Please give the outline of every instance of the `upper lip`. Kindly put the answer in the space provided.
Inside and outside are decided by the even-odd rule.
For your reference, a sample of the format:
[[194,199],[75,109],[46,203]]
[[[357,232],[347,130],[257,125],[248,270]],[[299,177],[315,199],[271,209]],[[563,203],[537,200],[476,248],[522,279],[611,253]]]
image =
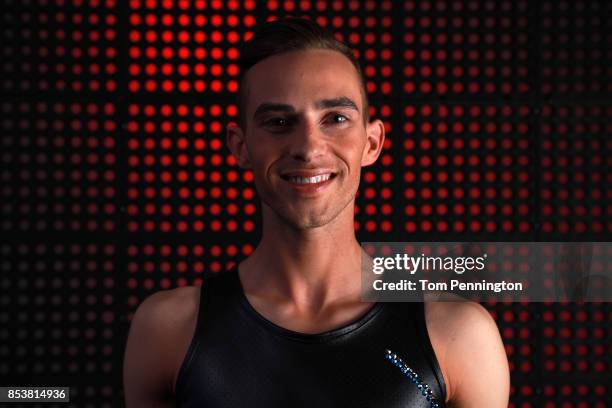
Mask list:
[[322,169],[318,169],[316,170],[289,170],[281,172],[281,177],[300,177],[309,178],[329,174],[334,175],[335,171]]

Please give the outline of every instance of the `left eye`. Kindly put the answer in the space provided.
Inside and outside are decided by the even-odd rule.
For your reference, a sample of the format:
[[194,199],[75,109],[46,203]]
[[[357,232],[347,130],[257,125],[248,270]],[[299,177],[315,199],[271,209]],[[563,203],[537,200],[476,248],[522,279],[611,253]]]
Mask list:
[[330,117],[332,117],[332,121],[336,123],[343,123],[349,120],[348,119],[346,116],[339,114],[335,114]]

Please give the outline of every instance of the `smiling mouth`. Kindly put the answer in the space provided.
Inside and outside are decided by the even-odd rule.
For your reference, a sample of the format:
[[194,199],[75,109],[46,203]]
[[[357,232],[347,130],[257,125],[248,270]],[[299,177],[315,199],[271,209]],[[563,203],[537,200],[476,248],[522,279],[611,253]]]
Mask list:
[[302,185],[306,185],[319,184],[327,181],[333,179],[336,175],[336,173],[326,173],[324,174],[320,174],[315,176],[307,177],[299,176],[281,175],[281,178],[294,184]]

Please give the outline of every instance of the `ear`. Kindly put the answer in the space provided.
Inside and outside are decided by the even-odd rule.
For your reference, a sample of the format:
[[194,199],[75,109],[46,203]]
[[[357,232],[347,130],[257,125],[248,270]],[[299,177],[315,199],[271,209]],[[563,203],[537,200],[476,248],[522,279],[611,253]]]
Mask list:
[[375,163],[381,152],[385,138],[385,131],[383,122],[379,118],[368,123],[366,127],[366,144],[363,152],[361,166],[365,167]]
[[227,125],[226,130],[226,142],[227,146],[236,159],[238,166],[244,169],[251,169],[251,164],[245,142],[244,133],[240,126],[237,124],[232,122]]

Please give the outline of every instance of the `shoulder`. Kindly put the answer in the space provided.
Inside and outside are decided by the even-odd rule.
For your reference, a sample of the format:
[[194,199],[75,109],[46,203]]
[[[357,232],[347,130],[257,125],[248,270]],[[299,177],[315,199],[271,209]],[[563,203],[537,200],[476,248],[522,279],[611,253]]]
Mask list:
[[425,301],[425,317],[429,336],[445,380],[450,406],[477,406],[506,407],[508,402],[509,388],[510,384],[508,363],[503,343],[497,325],[488,311],[479,303],[462,300],[458,297],[448,297],[441,301]]
[[199,286],[188,286],[169,290],[159,291],[147,297],[138,307],[132,319],[130,331],[137,335],[147,336],[152,347],[176,347],[176,343],[188,334],[184,332],[196,321],[199,302]]
[[199,286],[187,286],[168,290],[163,290],[152,294],[143,300],[137,309],[132,320],[132,325],[136,322],[146,322],[155,326],[160,325],[171,325],[181,319],[185,319],[193,312],[197,310],[196,308],[199,302]]
[[159,291],[147,297],[138,307],[132,319],[127,342],[124,361],[124,379],[127,390],[131,386],[136,392],[148,393],[169,394],[173,393],[177,375],[194,333],[198,314],[200,290],[198,286],[188,286],[174,289]]
[[427,300],[425,303],[425,312],[428,328],[431,327],[439,330],[443,330],[449,335],[449,331],[458,332],[469,332],[467,325],[471,328],[483,326],[488,326],[497,329],[496,323],[488,311],[479,303],[466,300],[456,295],[450,294],[445,294],[444,297],[439,297],[438,300]]

